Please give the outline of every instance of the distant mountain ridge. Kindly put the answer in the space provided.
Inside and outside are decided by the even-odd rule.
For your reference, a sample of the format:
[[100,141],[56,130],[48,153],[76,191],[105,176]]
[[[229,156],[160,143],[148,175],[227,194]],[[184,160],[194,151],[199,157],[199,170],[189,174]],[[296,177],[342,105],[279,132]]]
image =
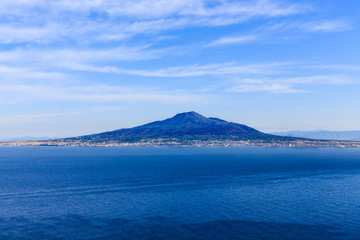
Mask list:
[[218,118],[207,118],[193,111],[191,112],[179,113],[173,117],[161,121],[157,121],[136,127],[123,129],[77,137],[68,139],[75,140],[79,140],[106,141],[110,140],[134,142],[144,139],[174,138],[181,139],[188,139],[190,140],[197,139],[201,140],[206,139],[224,139],[226,138],[239,140],[250,139],[266,139],[273,138],[277,139],[282,137],[275,136],[270,134],[263,133],[253,128],[241,124],[229,122]]
[[360,131],[336,131],[320,130],[317,130],[313,131],[294,131],[276,132],[270,133],[281,136],[294,137],[307,138],[316,139],[337,140],[343,140],[360,141]]
[[22,136],[20,137],[0,137],[0,142],[8,142],[25,141],[32,141],[43,140],[56,139],[53,137],[40,137],[26,136]]

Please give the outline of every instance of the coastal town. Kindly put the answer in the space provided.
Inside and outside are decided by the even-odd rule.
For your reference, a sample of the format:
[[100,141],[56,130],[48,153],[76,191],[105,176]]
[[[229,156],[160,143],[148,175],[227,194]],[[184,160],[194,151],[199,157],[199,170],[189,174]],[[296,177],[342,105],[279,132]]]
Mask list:
[[328,140],[295,139],[287,141],[281,140],[182,140],[174,138],[170,139],[164,139],[160,138],[158,139],[145,139],[134,142],[125,142],[113,140],[109,141],[94,141],[90,140],[88,141],[80,139],[62,139],[43,141],[26,141],[4,142],[0,143],[0,146],[59,146],[82,147],[135,147],[139,146],[154,147],[168,146],[177,147],[221,147],[252,146],[275,147],[297,147],[295,148],[304,147],[337,147],[341,148],[346,147],[353,147],[357,148],[360,147],[360,141],[350,141]]

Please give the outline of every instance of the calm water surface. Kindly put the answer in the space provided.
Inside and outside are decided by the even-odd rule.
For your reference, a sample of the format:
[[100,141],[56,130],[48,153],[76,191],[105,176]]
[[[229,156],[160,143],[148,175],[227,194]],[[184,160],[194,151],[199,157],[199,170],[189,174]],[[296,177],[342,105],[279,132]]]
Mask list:
[[0,239],[360,239],[360,149],[306,148],[301,149],[287,148],[100,148],[33,147],[0,147]]

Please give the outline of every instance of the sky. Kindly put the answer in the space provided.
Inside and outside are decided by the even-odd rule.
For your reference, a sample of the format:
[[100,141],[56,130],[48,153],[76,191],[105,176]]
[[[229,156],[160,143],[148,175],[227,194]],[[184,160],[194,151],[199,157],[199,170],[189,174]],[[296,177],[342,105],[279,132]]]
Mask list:
[[356,0],[245,0],[63,0],[13,0],[0,2],[0,137],[35,136],[64,137],[81,135],[135,126],[171,117],[180,112],[195,111],[207,117],[215,117],[248,125],[264,132],[292,130],[360,130],[360,14],[360,1]]

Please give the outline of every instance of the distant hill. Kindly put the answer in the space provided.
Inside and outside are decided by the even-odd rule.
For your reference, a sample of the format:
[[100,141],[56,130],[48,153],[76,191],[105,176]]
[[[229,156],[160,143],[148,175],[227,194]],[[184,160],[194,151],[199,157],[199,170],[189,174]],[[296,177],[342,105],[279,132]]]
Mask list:
[[20,137],[0,137],[0,142],[8,142],[25,141],[32,141],[45,140],[54,139],[54,137],[38,137],[26,136],[22,136]]
[[334,131],[320,130],[317,130],[313,131],[296,131],[276,132],[271,133],[277,135],[282,136],[295,137],[306,138],[317,139],[336,140],[348,140],[355,141],[355,140],[359,141],[360,139],[360,131]]
[[146,139],[169,139],[174,138],[182,140],[197,140],[220,139],[242,140],[251,139],[282,139],[283,137],[276,136],[269,134],[263,133],[253,128],[241,124],[229,122],[216,118],[207,118],[195,112],[187,112],[183,113],[180,113],[171,118],[165,120],[152,122],[144,125],[132,128],[123,129],[78,137],[72,138],[68,138],[68,140],[75,140],[92,141],[96,142],[105,141],[134,142]]

